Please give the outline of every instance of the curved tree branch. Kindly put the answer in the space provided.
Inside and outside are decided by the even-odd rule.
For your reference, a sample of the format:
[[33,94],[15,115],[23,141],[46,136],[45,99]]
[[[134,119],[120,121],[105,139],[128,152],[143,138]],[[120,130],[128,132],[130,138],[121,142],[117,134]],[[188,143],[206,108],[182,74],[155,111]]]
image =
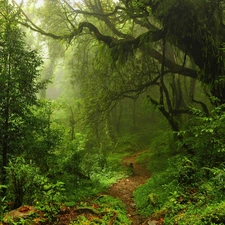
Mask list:
[[[104,42],[106,45],[112,49],[112,54],[115,60],[118,60],[118,55],[126,54],[138,48],[140,48],[147,43],[152,42],[156,42],[164,38],[166,34],[164,30],[148,31],[131,40],[123,39],[117,39],[111,36],[103,35],[98,29],[98,28],[91,23],[87,22],[81,22],[78,27],[78,29],[74,28],[73,32],[63,35],[56,35],[52,33],[46,32],[42,29],[33,23],[20,7],[20,9],[22,14],[25,18],[26,22],[19,22],[24,26],[28,27],[34,31],[46,36],[56,39],[61,40],[70,40],[77,36],[86,28],[96,36],[97,40]],[[172,72],[170,73],[177,73],[197,79],[197,73],[196,71],[179,65],[173,62],[166,58],[165,59],[165,67],[171,70],[166,73]],[[162,63],[163,57],[160,53],[153,48],[149,47],[149,53],[153,58]],[[117,8],[114,13],[120,8]],[[17,3],[18,8],[19,7]]]
[[74,9],[68,2],[64,0],[64,1],[73,12],[77,14],[80,14],[92,16],[103,17],[107,17],[115,15],[119,10],[126,11],[126,8],[120,6],[116,6],[114,10],[113,11],[108,13],[104,13],[90,12],[77,9]]
[[110,46],[113,42],[117,40],[118,39],[112,38],[114,37],[104,35],[100,33],[100,31],[91,23],[87,22],[84,22],[80,23],[78,28],[78,32],[81,33],[85,27],[89,29],[89,31],[94,33],[96,37],[99,41],[103,41],[106,45]]
[[206,114],[207,115],[209,115],[209,111],[207,106],[204,102],[193,99],[195,98],[193,96],[192,101],[194,102],[201,105],[201,106],[203,110]]
[[[130,52],[150,42],[155,42],[162,39],[165,35],[164,31],[160,30],[156,31],[149,31],[145,33],[140,35],[136,38],[132,40],[121,39],[119,40],[110,36],[108,36],[101,34],[97,27],[92,24],[93,23],[85,22],[80,23],[78,30],[80,34],[82,32],[84,27],[88,28],[90,32],[94,32],[94,33],[96,37],[99,41],[102,41],[109,46],[112,50],[113,56],[116,56],[116,54],[121,53],[119,54],[127,53],[128,50]],[[165,66],[170,70],[169,72],[173,73],[177,73],[197,79],[197,74],[196,70],[190,69],[183,66],[185,65],[179,65],[173,62],[167,58],[165,57],[164,62],[165,60]],[[149,54],[155,59],[161,63],[163,62],[163,55],[154,49],[150,47],[149,48]],[[117,60],[118,58],[119,57],[114,58]]]
[[111,21],[109,18],[109,17],[114,15],[119,11],[126,11],[126,8],[120,6],[116,6],[113,11],[109,13],[105,13],[103,10],[103,6],[102,8],[100,1],[99,4],[100,4],[98,8],[96,10],[93,5],[89,6],[92,8],[92,12],[85,11],[83,10],[75,9],[65,0],[64,1],[64,2],[69,8],[72,12],[76,14],[80,14],[92,16],[96,17],[103,21],[105,21],[104,22],[114,34],[120,37],[132,39],[132,36],[124,33],[118,30],[115,25]]
[[[141,94],[149,87],[153,85],[158,85],[158,81],[160,77],[159,74],[158,76],[154,78],[154,79],[143,84],[138,86],[138,87],[132,89],[126,90],[124,90],[120,92],[117,94],[113,93],[113,92],[111,93],[113,97],[111,99],[112,101],[116,101],[124,98],[133,98],[135,99]],[[133,95],[134,94],[136,95]]]
[[51,38],[60,40],[68,38],[70,36],[64,35],[66,36],[61,36],[46,32],[40,28],[36,26],[35,27],[28,24],[29,23],[19,21],[20,24],[28,28],[29,28],[34,31],[46,36],[51,37]]

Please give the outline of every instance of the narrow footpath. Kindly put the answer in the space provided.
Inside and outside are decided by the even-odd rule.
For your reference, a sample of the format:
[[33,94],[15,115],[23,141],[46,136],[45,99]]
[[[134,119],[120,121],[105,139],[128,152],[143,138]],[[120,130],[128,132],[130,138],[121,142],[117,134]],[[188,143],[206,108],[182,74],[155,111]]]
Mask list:
[[138,214],[135,203],[133,199],[133,193],[135,189],[139,186],[145,183],[148,178],[149,180],[150,174],[150,172],[146,170],[144,166],[140,164],[137,163],[136,160],[139,155],[143,153],[143,152],[139,153],[136,153],[133,155],[126,157],[122,160],[122,164],[127,167],[131,169],[132,169],[131,167],[133,167],[133,171],[132,175],[126,178],[121,179],[118,181],[107,190],[106,193],[107,194],[120,199],[126,206],[128,214],[128,216],[131,220],[132,221],[132,225],[140,225],[144,224],[145,218]]
[[[155,221],[150,218],[147,219],[142,217],[138,212],[135,203],[133,199],[133,193],[135,189],[139,186],[145,183],[150,177],[150,172],[146,170],[144,166],[135,162],[140,154],[144,154],[142,152],[136,153],[130,156],[123,158],[122,163],[124,166],[131,170],[132,174],[128,177],[119,180],[103,193],[120,199],[126,206],[127,211],[127,215],[130,219],[132,221],[132,225],[162,225],[161,221]],[[65,225],[70,224],[71,220],[74,221],[77,216],[81,214],[92,216],[97,214],[97,220],[98,218],[98,213],[95,213],[94,209],[86,208],[67,207],[63,205],[59,214],[56,219],[57,223],[54,224]],[[4,218],[2,224],[0,221],[0,225],[9,225],[8,218],[21,218],[31,212],[35,210],[33,206],[21,206],[20,208],[10,211]],[[35,218],[35,224],[40,224],[39,221],[43,216],[40,212],[40,218]],[[45,224],[49,224],[46,220]]]

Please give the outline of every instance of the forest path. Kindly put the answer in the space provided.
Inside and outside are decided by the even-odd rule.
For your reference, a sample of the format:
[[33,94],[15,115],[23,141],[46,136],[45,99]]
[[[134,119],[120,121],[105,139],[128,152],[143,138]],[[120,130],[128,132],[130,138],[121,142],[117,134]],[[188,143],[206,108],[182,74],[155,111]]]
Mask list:
[[132,170],[131,165],[132,162],[133,166],[133,174],[127,178],[123,178],[118,181],[109,188],[106,192],[106,194],[107,194],[120,199],[126,206],[128,216],[131,220],[132,221],[132,225],[139,225],[143,224],[145,219],[140,215],[139,215],[135,205],[135,203],[133,199],[133,193],[136,188],[146,182],[146,180],[150,178],[150,172],[146,170],[146,168],[142,165],[136,162],[136,160],[140,154],[142,154],[145,152],[139,152],[129,156],[127,156],[122,159],[122,164]]
[[[132,225],[159,225],[163,223],[157,223],[160,221],[155,221],[150,218],[146,220],[142,216],[138,214],[133,197],[133,193],[135,189],[139,186],[145,183],[150,177],[150,172],[146,170],[145,166],[136,162],[139,155],[144,154],[144,151],[142,152],[135,153],[130,156],[127,156],[122,159],[122,164],[129,169],[133,170],[133,174],[128,177],[119,180],[103,193],[120,199],[126,206],[127,211],[127,215],[130,219],[132,221]],[[95,211],[89,208],[82,207],[81,209],[76,207],[77,206],[71,207],[67,207],[63,204],[60,212],[57,217],[57,225],[64,225],[71,224],[71,220],[75,222],[79,215],[85,215],[89,216],[89,218],[96,215]],[[10,216],[19,214],[19,218],[23,213],[27,213],[27,208],[29,211],[31,206],[22,206],[22,211],[20,211],[20,208],[9,212]],[[0,221],[0,225],[5,224],[9,223],[1,223]],[[133,168],[130,167],[132,162]],[[41,218],[43,216],[40,214]],[[39,217],[35,219],[40,219]],[[48,222],[45,224],[49,224]],[[98,212],[97,217],[98,219]]]

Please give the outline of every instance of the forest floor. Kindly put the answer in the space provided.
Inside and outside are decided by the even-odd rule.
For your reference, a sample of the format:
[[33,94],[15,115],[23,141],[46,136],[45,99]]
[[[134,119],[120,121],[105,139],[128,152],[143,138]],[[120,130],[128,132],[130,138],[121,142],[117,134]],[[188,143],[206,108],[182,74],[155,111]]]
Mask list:
[[[152,225],[159,224],[158,221],[152,221],[142,217],[138,212],[135,203],[133,199],[133,193],[135,189],[139,186],[145,183],[150,177],[150,172],[146,170],[145,166],[138,163],[136,161],[139,155],[143,153],[144,152],[140,152],[123,158],[122,160],[122,164],[132,170],[133,170],[131,175],[129,177],[120,179],[107,190],[106,193],[107,194],[116,198],[119,198],[126,206],[128,216],[132,222],[132,225],[141,225],[148,224]],[[132,167],[131,165],[132,162]]]
[[[131,175],[125,178],[123,178],[119,180],[114,184],[113,184],[106,190],[102,193],[99,194],[99,196],[103,195],[112,196],[112,197],[120,199],[125,205],[127,210],[127,215],[131,221],[131,225],[161,225],[163,221],[159,221],[151,220],[151,218],[145,218],[139,214],[134,201],[133,197],[133,193],[138,187],[139,186],[143,184],[149,179],[151,174],[148,170],[146,170],[145,166],[138,163],[137,164],[137,159],[139,155],[144,154],[144,152],[139,152],[133,154],[129,156],[124,157],[121,162],[123,166],[127,167],[130,171]],[[62,223],[58,223],[61,225],[67,224],[69,223],[65,223],[65,220],[61,217],[60,219]],[[72,217],[73,211],[70,210],[69,215],[70,213],[70,218],[71,218],[75,217],[73,215]],[[109,224],[114,224],[113,221],[108,223]]]
[[[139,152],[123,158],[121,163],[129,170],[131,175],[125,178],[120,179],[114,184],[110,186],[107,190],[100,194],[111,196],[119,199],[125,204],[127,211],[127,215],[130,219],[132,225],[161,225],[163,221],[157,221],[142,217],[138,212],[133,197],[133,193],[138,187],[146,182],[150,177],[150,172],[146,170],[145,166],[137,163],[137,159],[139,155],[144,154],[144,152]],[[97,213],[95,209],[91,209],[88,207],[81,208],[71,207],[62,207],[61,211],[57,217],[57,224],[62,225],[70,224],[70,221],[75,219],[80,215],[85,215],[91,217],[95,216],[99,217],[100,213]],[[12,211],[7,214],[13,216],[18,214],[22,216],[25,213],[32,211],[34,209],[29,207],[23,206],[18,209]],[[114,224],[113,220],[107,224]],[[0,224],[9,224],[7,223],[0,223]],[[33,224],[40,224],[38,222]],[[49,224],[48,222],[44,224]]]

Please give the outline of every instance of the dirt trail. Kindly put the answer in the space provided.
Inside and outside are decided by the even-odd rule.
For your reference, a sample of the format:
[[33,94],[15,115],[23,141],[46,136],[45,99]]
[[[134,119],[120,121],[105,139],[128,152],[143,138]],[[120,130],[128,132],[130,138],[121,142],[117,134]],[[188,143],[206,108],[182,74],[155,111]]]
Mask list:
[[[136,153],[130,156],[123,158],[122,163],[125,166],[129,168],[131,163],[133,164],[133,175],[126,178],[121,179],[107,190],[103,193],[121,199],[124,204],[126,205],[128,217],[132,220],[132,225],[159,225],[158,221],[151,220],[150,218],[146,220],[142,216],[138,214],[133,197],[133,193],[136,188],[141,185],[145,183],[148,178],[150,177],[150,173],[146,170],[144,166],[137,163],[136,160],[139,155],[144,152],[139,152],[141,153]],[[57,218],[59,224],[63,225],[70,224],[70,221],[75,219],[79,215],[78,211],[76,207],[71,207],[62,206],[61,210]],[[88,207],[89,212],[91,210]],[[0,225],[2,224],[0,221]]]
[[136,188],[141,185],[145,183],[146,181],[150,176],[150,172],[146,170],[144,166],[137,163],[136,160],[139,155],[143,153],[144,152],[139,152],[141,153],[135,153],[134,155],[126,157],[122,160],[122,164],[130,168],[130,164],[133,163],[133,175],[130,176],[126,178],[124,178],[118,181],[107,190],[106,193],[107,194],[117,198],[121,199],[124,204],[125,204],[127,209],[128,215],[132,222],[132,225],[142,225],[145,219],[138,214],[133,197],[133,193]]

